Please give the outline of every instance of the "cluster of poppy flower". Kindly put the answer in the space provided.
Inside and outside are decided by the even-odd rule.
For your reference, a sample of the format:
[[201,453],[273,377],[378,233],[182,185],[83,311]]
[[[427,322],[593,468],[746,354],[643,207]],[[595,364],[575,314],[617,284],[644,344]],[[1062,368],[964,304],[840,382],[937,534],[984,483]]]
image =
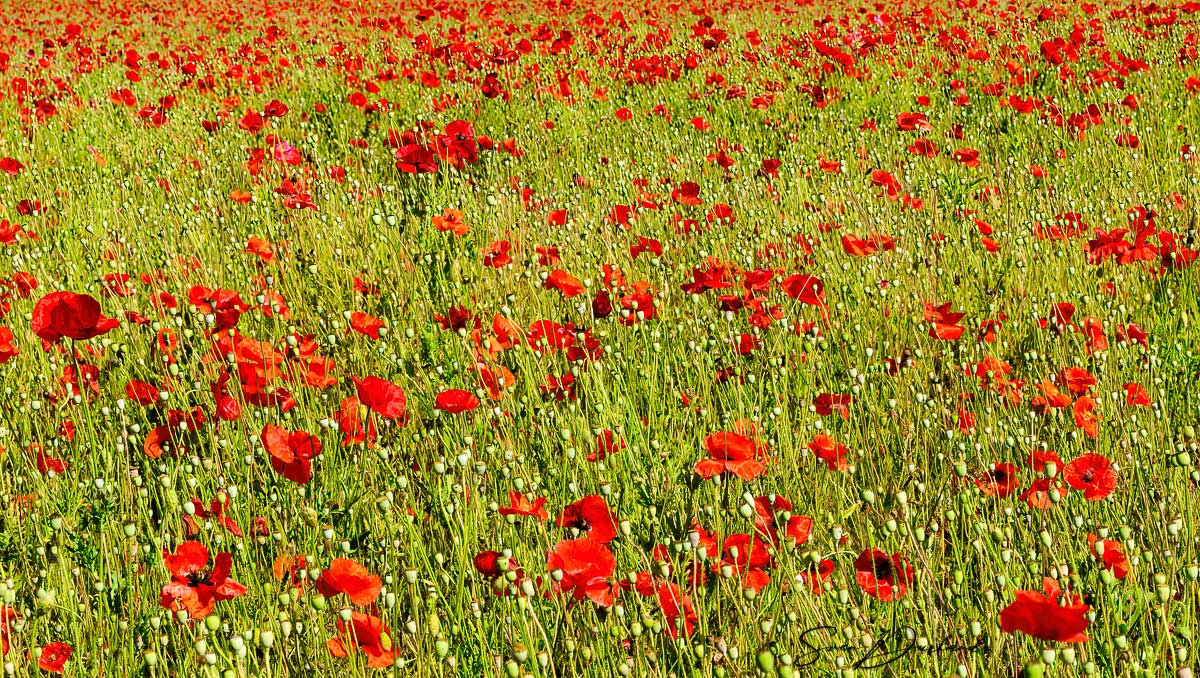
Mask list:
[[[989,501],[1002,515],[1053,521],[1064,503],[1094,510],[1087,538],[1079,516],[1076,561],[1110,581],[1131,581],[1143,556],[1103,528],[1101,518],[1131,514],[1112,501],[1143,475],[1124,423],[1178,409],[1160,385],[1158,351],[1191,330],[1151,316],[1155,309],[1175,310],[1198,256],[1187,215],[1196,158],[1184,125],[1156,130],[1153,104],[1200,93],[1200,79],[1166,70],[1200,63],[1191,19],[1200,6],[1022,8],[960,3],[958,19],[923,8],[756,8],[779,25],[735,32],[704,7],[600,7],[592,2],[554,4],[550,21],[525,24],[495,5],[426,8],[359,8],[354,24],[377,43],[328,36],[288,8],[269,12],[240,38],[202,2],[197,16],[239,47],[183,48],[165,37],[145,56],[126,9],[63,8],[71,17],[12,34],[25,53],[0,58],[16,120],[32,140],[54,123],[68,132],[110,117],[179,153],[177,173],[130,172],[124,190],[147,190],[179,213],[213,214],[235,239],[186,256],[142,233],[98,236],[100,258],[63,264],[41,256],[70,239],[69,204],[87,185],[37,186],[64,159],[29,155],[38,145],[5,146],[0,175],[12,188],[0,236],[15,269],[0,281],[0,364],[49,378],[36,402],[21,392],[23,455],[40,484],[11,502],[23,516],[68,495],[112,402],[120,413],[121,466],[146,474],[247,441],[248,484],[311,509],[347,474],[343,457],[373,450],[424,477],[457,436],[476,455],[475,435],[541,435],[549,425],[592,428],[585,459],[589,476],[642,463],[659,444],[647,413],[665,403],[702,423],[678,457],[652,455],[651,473],[679,471],[667,490],[689,496],[683,522],[643,539],[640,509],[571,481],[565,497],[554,470],[522,469],[497,514],[518,527],[475,524],[466,553],[495,601],[529,603],[540,595],[571,611],[650,606],[671,642],[698,642],[715,615],[707,606],[724,586],[754,601],[773,588],[821,597],[846,583],[874,611],[939,579],[922,542],[855,541],[841,532],[833,506],[808,506],[793,465],[813,462],[821,485],[866,495],[876,433],[862,428],[882,408],[876,382],[923,405],[922,371],[943,412],[906,420],[917,404],[888,405],[907,441],[919,424],[975,444],[936,449],[939,469],[908,468],[914,480],[945,472],[946,497]],[[246,523],[231,488],[245,471],[225,466],[215,488],[192,487],[161,560],[158,605],[187,626],[257,596],[261,576],[221,540],[269,540],[283,529],[258,515]],[[403,655],[380,600],[387,569],[345,541],[343,557],[303,556],[287,545],[271,572],[280,586],[344,603],[324,650],[339,660],[362,655],[370,668],[393,667]],[[1008,584],[990,622],[1045,642],[1086,643],[1096,615],[1082,579],[1068,576]],[[348,230],[365,204],[404,210],[408,232],[385,229],[401,273],[370,260],[339,284],[352,308],[330,323],[318,233]],[[616,401],[644,426],[636,437],[614,422],[596,425],[610,375],[636,370],[674,381]],[[1154,191],[1114,178],[1112,199],[1090,200],[1101,180],[1070,168],[1095,156],[1128,163],[1130,180],[1154,160]],[[1038,274],[1014,283],[1008,269],[1064,258],[1098,281],[1076,274],[1056,287]],[[101,170],[129,149],[89,137],[80,174],[110,180]],[[33,652],[42,671],[63,672],[75,648],[58,640]],[[31,613],[0,604],[3,654]],[[766,364],[783,372],[813,366],[813,388],[775,386]],[[445,362],[421,376],[394,353],[399,344],[419,343],[423,362]],[[451,503],[489,492],[493,469],[480,460],[481,485],[455,483]],[[393,335],[392,320],[419,307],[430,332]],[[678,358],[659,332],[672,322],[698,361]],[[543,182],[526,165],[554,162],[554,139],[568,171]],[[504,456],[502,479],[528,458],[544,452],[522,442]],[[200,259],[215,253],[250,274],[238,284]],[[914,94],[876,96],[885,74],[913,80]],[[75,89],[82,75],[108,78],[91,102]],[[429,523],[419,492],[406,495],[405,517]],[[577,116],[603,144],[562,134]],[[325,72],[336,75],[310,96],[291,88]],[[829,124],[829,143],[805,141],[805,124]],[[1018,129],[1030,158],[1001,158]],[[193,125],[196,150],[164,141]],[[112,215],[115,224],[144,214],[125,203]],[[714,516],[707,501],[745,520],[743,527]],[[1148,73],[1171,73],[1153,92],[1139,82]],[[817,529],[833,532],[833,548],[818,552]],[[662,135],[663,150],[645,145],[647,129]],[[931,520],[947,515],[926,493]],[[647,557],[623,573],[629,551]],[[1127,55],[1130,42],[1158,55]]]

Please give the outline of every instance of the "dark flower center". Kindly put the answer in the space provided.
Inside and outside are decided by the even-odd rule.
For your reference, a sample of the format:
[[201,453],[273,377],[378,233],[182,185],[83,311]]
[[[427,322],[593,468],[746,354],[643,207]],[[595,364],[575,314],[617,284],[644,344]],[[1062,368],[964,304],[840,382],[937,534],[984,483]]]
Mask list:
[[875,558],[872,563],[872,569],[877,579],[888,579],[892,577],[894,573],[891,561],[884,558]]
[[194,587],[205,585],[210,585],[213,583],[210,578],[211,574],[210,572],[200,571],[198,572],[191,572],[186,576],[189,586]]

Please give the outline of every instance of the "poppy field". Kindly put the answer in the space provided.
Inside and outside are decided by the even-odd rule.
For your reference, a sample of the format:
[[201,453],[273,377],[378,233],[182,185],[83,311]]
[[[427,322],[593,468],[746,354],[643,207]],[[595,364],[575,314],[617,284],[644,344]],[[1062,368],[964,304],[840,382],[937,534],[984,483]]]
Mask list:
[[739,2],[274,2],[39,1],[7,4],[0,22],[0,624],[4,676],[781,676],[1193,676],[1200,627],[1200,354],[1197,208],[1200,194],[1200,3],[986,1],[781,3]]

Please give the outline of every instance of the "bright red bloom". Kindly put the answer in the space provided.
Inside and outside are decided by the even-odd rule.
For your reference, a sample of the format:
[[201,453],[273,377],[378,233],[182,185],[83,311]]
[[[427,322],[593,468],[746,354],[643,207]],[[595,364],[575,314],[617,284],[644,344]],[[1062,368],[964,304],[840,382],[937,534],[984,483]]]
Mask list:
[[[656,591],[657,598],[667,622],[665,629],[666,633],[673,639],[678,638],[681,630],[686,637],[691,637],[698,619],[691,600],[675,583],[665,583],[659,585]],[[678,624],[681,619],[683,624]],[[682,629],[676,628],[682,625]]]
[[345,658],[356,648],[360,650],[366,655],[368,668],[385,668],[394,664],[397,652],[393,644],[390,630],[380,618],[353,610],[349,624],[339,617],[337,624],[338,636],[327,641],[327,648],[332,657]]
[[770,577],[766,571],[773,563],[768,543],[750,534],[741,533],[729,535],[722,544],[723,558],[712,565],[713,572],[721,573],[723,566],[729,566],[733,571],[741,576],[741,586],[758,592],[770,582]]
[[728,471],[733,473],[744,480],[752,480],[765,473],[766,465],[760,459],[766,457],[767,450],[765,444],[757,442],[746,436],[732,432],[717,432],[706,437],[705,444],[708,457],[697,462],[694,469],[697,474],[706,479]]
[[606,545],[589,536],[580,539],[561,541],[548,553],[547,567],[551,572],[560,571],[563,576],[553,585],[557,591],[571,594],[576,601],[587,599],[602,607],[611,607],[620,588],[609,582],[615,571],[615,557]]
[[117,327],[119,321],[102,315],[99,301],[88,295],[63,291],[48,294],[38,301],[33,310],[31,323],[34,333],[48,344],[54,344],[65,338],[76,340],[85,340],[102,335]]
[[457,414],[476,409],[480,404],[479,399],[473,394],[465,390],[459,389],[452,389],[441,392],[436,398],[435,407],[450,414]]
[[826,307],[825,289],[822,281],[814,276],[802,274],[798,274],[786,278],[782,283],[783,289],[788,296],[809,305],[821,307]]
[[380,340],[380,330],[385,327],[384,321],[376,317],[360,312],[355,311],[351,315],[349,323],[352,329],[373,339]]
[[821,461],[825,463],[828,469],[843,472],[847,471],[849,467],[848,457],[850,452],[845,446],[837,442],[831,437],[825,434],[817,434],[808,445],[809,450]]
[[815,595],[819,595],[824,592],[824,583],[832,574],[836,567],[834,561],[830,559],[822,559],[820,562],[797,574],[798,579],[807,583],[811,591]]
[[13,345],[14,335],[10,328],[0,326],[0,364],[6,363],[19,354],[19,350]]
[[10,626],[12,622],[21,618],[21,614],[14,609],[6,606],[0,606],[0,657],[8,654],[10,647]]
[[563,513],[559,518],[557,524],[562,527],[574,528],[583,531],[587,531],[587,536],[598,543],[606,544],[614,540],[617,534],[615,515],[609,507],[603,497],[596,495],[589,495],[565,507]]
[[368,408],[383,418],[403,422],[406,414],[406,398],[402,389],[395,384],[375,376],[369,376],[363,379],[353,378],[357,388],[357,395],[360,402]]
[[1018,468],[1011,463],[1002,462],[993,464],[990,469],[975,479],[976,486],[986,494],[992,497],[1001,499],[1010,496],[1018,489],[1017,478]]
[[1064,477],[1066,481],[1072,488],[1083,491],[1086,499],[1090,501],[1099,501],[1105,498],[1114,491],[1118,480],[1118,475],[1112,466],[1112,462],[1103,455],[1092,453],[1082,455],[1068,463],[1064,471]]
[[562,293],[565,298],[571,298],[584,292],[584,287],[579,280],[560,269],[555,269],[548,276],[544,283],[544,289],[556,289]]
[[321,453],[321,443],[319,439],[303,431],[290,431],[272,424],[265,424],[261,434],[262,444],[270,456],[271,465],[276,472],[288,479],[300,484],[306,484],[312,477],[311,460]]
[[243,585],[229,578],[233,558],[227,551],[217,554],[211,570],[207,569],[210,553],[204,545],[196,541],[187,541],[180,544],[173,554],[163,548],[163,561],[173,580],[161,588],[160,605],[173,611],[185,610],[193,620],[199,620],[212,613],[216,602],[236,598],[244,594],[247,590]]
[[38,662],[38,666],[40,670],[53,673],[64,673],[66,663],[71,657],[73,653],[73,647],[67,643],[59,642],[51,642],[43,647]]
[[904,597],[913,579],[913,569],[901,553],[889,555],[881,550],[872,548],[863,551],[854,562],[856,570],[856,580],[865,593],[880,600],[891,601]]
[[191,500],[194,510],[194,515],[184,514],[183,518],[186,536],[190,538],[200,534],[200,527],[195,518],[204,519],[213,518],[215,522],[236,537],[243,537],[243,531],[233,518],[227,515],[231,502],[229,494],[222,490],[212,499],[207,508],[202,500],[196,497]]
[[591,453],[587,456],[587,461],[592,462],[602,461],[608,456],[626,447],[626,443],[624,439],[610,430],[603,430],[597,438],[595,451]]
[[326,597],[332,597],[344,593],[355,605],[366,606],[375,602],[381,592],[382,582],[379,576],[369,573],[365,567],[354,560],[338,558],[332,561],[329,567],[322,572],[316,583],[317,590]]
[[1000,624],[1003,631],[1007,633],[1018,631],[1042,640],[1071,643],[1086,642],[1088,639],[1085,633],[1090,623],[1086,616],[1090,606],[1082,604],[1059,605],[1054,598],[1035,591],[1017,590],[1015,601],[1000,612]]
[[544,506],[548,500],[542,496],[531,501],[525,494],[509,490],[509,497],[510,505],[506,507],[500,507],[498,511],[501,515],[512,515],[534,517],[543,523],[550,517]]
[[1105,569],[1109,570],[1116,579],[1124,579],[1128,576],[1130,568],[1128,560],[1123,551],[1121,542],[1113,540],[1104,540],[1099,538],[1094,534],[1088,533],[1087,538],[1090,549],[1093,555],[1101,560]]
[[849,419],[849,406],[853,401],[853,396],[846,394],[840,394],[822,393],[813,399],[812,404],[817,414],[821,416],[829,416],[835,413],[839,414],[843,419]]
[[10,157],[0,158],[0,172],[13,176],[19,175],[25,167],[20,161]]
[[960,339],[966,328],[958,324],[966,314],[951,311],[951,303],[947,302],[937,306],[928,302],[925,304],[924,317],[925,321],[932,324],[928,331],[929,336],[945,341],[952,341]]
[[[1137,383],[1126,383],[1123,387],[1126,393],[1126,401],[1128,406],[1151,406],[1153,403],[1147,390]],[[0,344],[2,344],[2,336],[0,336]],[[0,362],[3,362],[2,356],[0,356]],[[0,328],[0,335],[4,329]],[[2,352],[2,347],[0,347],[0,352]]]

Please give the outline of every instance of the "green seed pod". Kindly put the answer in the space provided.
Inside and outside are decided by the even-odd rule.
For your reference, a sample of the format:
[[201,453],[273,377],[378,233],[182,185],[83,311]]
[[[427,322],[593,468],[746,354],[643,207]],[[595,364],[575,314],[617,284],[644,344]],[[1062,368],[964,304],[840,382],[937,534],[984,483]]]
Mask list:
[[763,649],[756,655],[756,664],[759,669],[768,675],[772,675],[776,673],[776,664],[774,654],[768,649]]

